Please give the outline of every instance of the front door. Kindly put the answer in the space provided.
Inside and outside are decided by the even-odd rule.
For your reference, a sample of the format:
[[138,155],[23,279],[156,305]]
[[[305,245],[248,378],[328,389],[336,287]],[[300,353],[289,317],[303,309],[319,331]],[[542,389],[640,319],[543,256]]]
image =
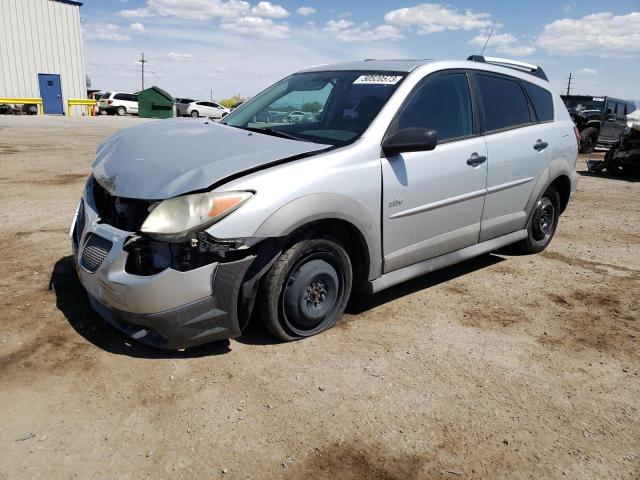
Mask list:
[[62,96],[60,77],[58,74],[38,74],[40,93],[43,103],[43,109],[45,114],[55,114],[64,115]]
[[382,207],[384,266],[384,273],[475,244],[478,240],[487,178],[487,152],[485,139],[477,135],[479,126],[474,125],[468,78],[465,72],[445,72],[427,76],[414,90],[389,129],[390,134],[401,129],[415,127],[436,129],[439,143],[433,151],[406,153],[382,159],[383,183],[383,203]]

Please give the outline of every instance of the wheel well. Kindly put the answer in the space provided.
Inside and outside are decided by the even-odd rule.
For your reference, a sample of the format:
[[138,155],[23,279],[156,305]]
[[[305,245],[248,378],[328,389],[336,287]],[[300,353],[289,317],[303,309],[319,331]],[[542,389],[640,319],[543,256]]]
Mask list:
[[560,208],[560,213],[564,212],[568,204],[571,192],[571,184],[570,179],[565,175],[563,175],[558,177],[549,185],[555,187],[559,194],[561,203]]
[[286,237],[291,243],[302,235],[321,234],[325,234],[336,238],[346,250],[352,263],[353,275],[353,289],[365,282],[368,278],[370,263],[370,259],[368,247],[364,237],[357,227],[347,221],[339,219],[324,219],[301,226]]

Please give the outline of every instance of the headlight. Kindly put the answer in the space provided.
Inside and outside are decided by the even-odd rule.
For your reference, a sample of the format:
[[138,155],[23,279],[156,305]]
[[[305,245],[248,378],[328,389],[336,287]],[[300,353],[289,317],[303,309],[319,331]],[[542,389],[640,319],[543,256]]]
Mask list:
[[141,227],[141,231],[150,235],[175,240],[185,239],[191,231],[203,229],[222,219],[237,209],[253,195],[253,192],[237,191],[232,192],[210,192],[180,196],[162,201],[153,209]]

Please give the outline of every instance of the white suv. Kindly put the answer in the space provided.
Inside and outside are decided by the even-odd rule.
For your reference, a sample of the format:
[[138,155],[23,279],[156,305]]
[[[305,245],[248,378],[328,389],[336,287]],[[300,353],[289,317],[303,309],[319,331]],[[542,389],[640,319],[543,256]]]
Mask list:
[[187,116],[196,117],[210,117],[216,119],[221,119],[231,112],[230,110],[214,102],[202,101],[196,101],[189,104],[185,112]]
[[121,92],[105,92],[99,99],[99,105],[100,113],[115,114],[122,116],[126,115],[127,113],[134,114],[138,114],[138,94],[133,94]]

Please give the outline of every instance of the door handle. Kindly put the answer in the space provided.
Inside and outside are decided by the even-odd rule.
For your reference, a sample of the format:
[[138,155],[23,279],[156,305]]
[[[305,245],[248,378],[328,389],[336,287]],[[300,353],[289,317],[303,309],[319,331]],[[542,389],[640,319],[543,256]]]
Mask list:
[[540,139],[538,139],[536,143],[533,147],[536,151],[541,151],[548,147],[548,143],[546,142],[544,142]]
[[476,153],[473,153],[469,159],[467,159],[467,164],[473,167],[475,167],[483,163],[487,160],[487,156],[481,156]]

